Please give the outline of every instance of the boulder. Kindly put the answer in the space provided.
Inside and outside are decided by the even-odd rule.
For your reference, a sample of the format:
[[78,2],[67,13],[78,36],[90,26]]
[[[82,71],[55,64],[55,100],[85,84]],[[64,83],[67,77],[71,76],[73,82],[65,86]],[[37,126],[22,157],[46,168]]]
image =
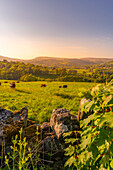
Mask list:
[[50,120],[50,124],[51,128],[55,134],[57,138],[58,139],[62,138],[63,133],[68,132],[74,130],[79,130],[79,123],[77,119],[77,116],[72,115],[68,112],[70,111],[66,109],[54,109],[52,113],[51,119]]

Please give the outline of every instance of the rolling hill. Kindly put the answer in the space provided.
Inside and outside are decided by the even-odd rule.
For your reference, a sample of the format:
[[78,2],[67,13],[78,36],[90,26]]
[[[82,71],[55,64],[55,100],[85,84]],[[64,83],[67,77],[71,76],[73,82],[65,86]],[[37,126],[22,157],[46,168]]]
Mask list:
[[1,56],[0,57],[0,61],[4,60],[4,59],[8,61],[18,61],[26,63],[30,63],[36,65],[40,65],[50,67],[63,67],[67,68],[80,66],[89,65],[99,64],[108,62],[113,61],[113,59],[111,58],[83,58],[79,59],[69,58],[64,58],[48,57],[38,57],[28,60],[24,60],[20,59],[12,58]]

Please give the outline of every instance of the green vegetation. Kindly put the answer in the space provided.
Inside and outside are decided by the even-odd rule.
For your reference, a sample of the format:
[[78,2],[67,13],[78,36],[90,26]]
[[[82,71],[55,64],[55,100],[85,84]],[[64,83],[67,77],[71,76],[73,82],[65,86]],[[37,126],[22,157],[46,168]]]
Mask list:
[[[0,93],[0,107],[13,111],[18,110],[22,109],[21,108],[26,106],[28,109],[28,114],[30,119],[35,120],[41,123],[45,121],[49,121],[53,109],[61,108],[65,108],[69,110],[71,114],[75,114],[75,116],[78,112],[78,108],[81,97],[81,90],[82,92],[94,85],[94,83],[66,82],[68,83],[61,82],[39,82],[41,81],[33,82],[24,82],[16,83],[16,87],[17,88],[13,89],[9,87],[9,83],[13,81],[7,81],[9,82],[4,84],[5,80],[1,80]],[[60,85],[65,85],[63,84],[67,84],[68,88],[59,88]],[[41,87],[41,83],[45,83],[48,85],[45,87]]]
[[[45,121],[49,121],[52,113],[53,109],[61,108],[65,108],[69,110],[71,114],[78,115],[78,108],[81,97],[89,98],[93,100],[92,101],[82,106],[82,110],[86,115],[89,111],[91,114],[89,117],[80,122],[81,131],[70,132],[63,135],[66,139],[66,143],[70,145],[68,146],[65,153],[69,158],[64,166],[69,166],[69,169],[92,169],[90,170],[97,169],[101,170],[104,169],[109,170],[113,169],[113,160],[112,162],[113,154],[113,115],[113,81],[111,81],[113,78],[113,62],[111,62],[95,65],[89,66],[87,65],[76,67],[65,69],[67,68],[53,67],[49,68],[31,64],[25,64],[22,62],[9,62],[5,60],[0,62],[0,77],[1,81],[0,92],[0,107],[6,109],[13,111],[18,110],[26,106],[28,109],[28,118],[36,121],[40,124]],[[9,83],[13,81],[18,82],[14,80],[21,80],[20,83],[16,83],[16,88],[10,88]],[[24,161],[26,165],[26,161],[21,154],[20,158],[23,162],[20,161],[21,170],[24,166]],[[59,86],[62,86],[67,84],[68,88],[59,88]],[[26,146],[26,141],[22,141],[23,145],[19,146],[24,148],[24,142]],[[107,84],[101,84],[94,87],[98,82]],[[29,152],[28,159],[32,159],[32,154],[31,156]],[[6,163],[8,168],[8,159],[6,156]],[[13,162],[15,161],[15,155],[12,156]],[[41,84],[46,84],[46,87],[41,87]],[[14,155],[16,151],[15,151],[13,147]],[[16,144],[19,145],[18,140]]]
[[103,63],[105,64],[91,65],[81,65],[74,67],[67,68],[69,67],[63,68],[62,66],[60,67],[46,67],[38,65],[29,64],[29,63],[26,64],[22,62],[9,62],[6,60],[2,60],[4,61],[0,61],[0,79],[14,80],[31,81],[52,81],[71,82],[88,82],[105,83],[106,81],[109,82],[113,77],[113,62]]
[[[113,81],[112,81],[106,85],[99,84],[95,87],[93,87],[90,91],[90,96],[92,97],[92,101],[89,102],[84,104],[81,109],[87,114],[89,112],[92,114],[87,118],[83,120],[80,122],[80,126],[83,130],[76,132],[78,131],[71,132],[64,134],[64,137],[67,137],[66,141],[69,145],[69,146],[66,150],[66,155],[70,157],[69,158],[65,165],[66,166],[73,167],[77,169],[78,170],[87,169],[92,170],[96,169],[101,170],[112,170],[113,168]],[[88,90],[88,94],[89,96],[89,92]],[[86,95],[84,97],[88,98],[86,96]]]
[[[31,152],[31,147],[29,147],[27,140],[26,142],[26,137],[23,138],[23,129],[21,128],[18,135],[17,134],[13,140],[12,138],[11,152],[6,155],[5,156],[5,164],[4,168],[1,168],[0,166],[0,170],[16,170],[18,168],[19,170],[23,170],[28,169],[28,170],[32,169],[34,170],[38,169],[39,170],[43,170],[45,169],[45,165],[44,164],[40,165],[42,166],[38,165],[40,161],[38,155]],[[37,139],[37,147],[39,143],[38,139],[38,135],[40,134],[38,131],[38,125],[37,127],[37,133],[36,131]],[[50,170],[51,170],[50,166],[46,166],[47,169]],[[37,149],[36,146],[34,152],[37,153]],[[36,167],[38,166],[39,168]],[[2,162],[1,163],[2,165]]]

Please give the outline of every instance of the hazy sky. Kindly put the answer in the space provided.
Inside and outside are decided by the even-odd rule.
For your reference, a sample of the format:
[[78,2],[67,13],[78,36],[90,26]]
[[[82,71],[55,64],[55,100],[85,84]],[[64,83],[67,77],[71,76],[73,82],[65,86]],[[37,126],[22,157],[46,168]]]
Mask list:
[[8,56],[11,57],[28,59],[40,56],[59,57],[81,58],[82,57],[113,57],[113,0],[0,0],[0,55]]

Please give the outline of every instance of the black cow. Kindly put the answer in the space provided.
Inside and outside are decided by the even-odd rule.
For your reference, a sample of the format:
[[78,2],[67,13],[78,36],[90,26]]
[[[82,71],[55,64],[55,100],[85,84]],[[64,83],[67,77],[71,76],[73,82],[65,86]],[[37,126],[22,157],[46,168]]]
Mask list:
[[63,88],[67,88],[67,85],[63,85]]

